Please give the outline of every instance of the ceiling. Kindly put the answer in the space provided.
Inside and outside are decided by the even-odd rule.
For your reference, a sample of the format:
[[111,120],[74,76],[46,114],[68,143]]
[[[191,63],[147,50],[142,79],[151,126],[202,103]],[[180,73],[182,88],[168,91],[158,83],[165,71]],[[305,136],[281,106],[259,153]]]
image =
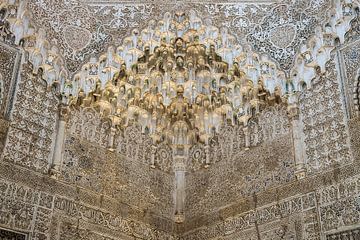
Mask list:
[[170,0],[158,1],[148,1],[88,0],[67,0],[63,1],[51,0],[47,1],[29,0],[28,5],[33,17],[33,21],[36,26],[45,28],[49,41],[59,47],[68,71],[73,74],[92,56],[98,56],[105,52],[109,45],[120,45],[125,37],[129,35],[133,28],[144,29],[150,19],[160,20],[166,12],[174,13],[180,9],[185,12],[195,10],[201,19],[210,18],[215,26],[221,27],[226,25],[243,46],[249,46],[257,52],[268,54],[283,71],[289,72],[293,65],[293,59],[302,44],[306,43],[313,34],[316,26],[324,23],[326,15],[332,4],[327,0],[304,0],[294,1],[290,0],[280,1],[263,0],[255,1],[192,1],[188,0],[175,2]]

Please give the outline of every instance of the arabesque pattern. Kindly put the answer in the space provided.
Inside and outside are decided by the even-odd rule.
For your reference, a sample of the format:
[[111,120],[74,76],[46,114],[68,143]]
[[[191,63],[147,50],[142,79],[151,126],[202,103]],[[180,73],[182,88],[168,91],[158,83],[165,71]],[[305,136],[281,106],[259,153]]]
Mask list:
[[[0,65],[1,140],[0,189],[0,227],[30,234],[29,239],[118,239],[188,240],[223,239],[299,239],[314,240],[358,236],[359,209],[359,126],[358,122],[359,80],[358,72],[359,0],[308,0],[252,3],[214,1],[182,2],[136,2],[70,0],[66,1],[7,0],[0,3],[0,57],[5,63]],[[19,62],[21,66],[20,77],[15,76]]]

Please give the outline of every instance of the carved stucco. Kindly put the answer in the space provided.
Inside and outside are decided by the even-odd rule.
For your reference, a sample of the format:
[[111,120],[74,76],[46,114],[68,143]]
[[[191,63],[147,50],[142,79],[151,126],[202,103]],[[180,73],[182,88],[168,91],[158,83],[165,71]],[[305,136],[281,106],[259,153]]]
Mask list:
[[3,64],[0,74],[0,87],[1,91],[0,96],[0,113],[2,117],[8,119],[9,117],[9,113],[13,104],[14,94],[18,76],[19,70],[19,65],[21,54],[18,49],[3,43],[0,43],[0,52],[1,50],[0,60]]
[[[356,237],[358,233],[359,204],[358,195],[358,165],[359,161],[358,140],[359,127],[358,118],[354,115],[352,119],[348,121],[345,109],[345,98],[350,104],[353,99],[344,97],[341,87],[344,83],[340,74],[336,69],[344,70],[348,65],[335,66],[342,63],[336,61],[338,55],[333,54],[332,60],[328,65],[328,69],[325,75],[315,79],[313,91],[303,93],[302,101],[312,92],[322,98],[321,94],[326,92],[326,86],[321,84],[333,84],[333,92],[323,97],[327,98],[335,93],[337,97],[331,97],[339,106],[332,106],[331,112],[339,114],[334,122],[342,123],[344,129],[339,132],[344,136],[339,138],[328,137],[326,141],[331,141],[325,146],[338,145],[336,141],[343,141],[344,148],[337,150],[348,152],[339,156],[348,156],[349,161],[339,161],[335,158],[329,159],[332,161],[318,161],[321,172],[328,172],[320,174],[321,178],[316,177],[302,180],[296,185],[291,184],[273,191],[249,198],[220,210],[216,213],[211,213],[206,217],[197,218],[188,225],[190,231],[184,239],[217,239],[215,236],[223,236],[218,239],[267,239],[279,239],[284,236],[290,239],[319,239],[344,236]],[[265,212],[261,212],[259,205],[276,200],[277,201],[290,192],[296,193],[301,192],[306,193],[312,189],[316,191],[307,195],[302,195],[302,207],[306,203],[313,207],[307,208],[298,216],[294,215],[294,219],[287,219],[288,214],[293,214],[295,204],[285,204],[291,208],[282,207],[282,200]],[[320,128],[316,128],[316,121],[304,121],[305,136],[315,127],[316,131],[321,130],[322,134],[327,134],[327,123],[323,121]],[[232,216],[235,211],[243,211],[247,208],[253,210],[236,217]],[[355,44],[350,41],[338,49],[349,49]],[[325,102],[329,103],[329,100],[323,99],[317,104],[311,104],[318,109]],[[307,152],[307,161],[314,161],[314,154]],[[314,115],[316,119],[321,119],[321,114],[326,114],[327,111],[321,111]],[[358,28],[353,23],[353,27],[349,34],[356,36],[353,32]],[[303,111],[300,116],[310,114],[312,111]],[[307,143],[305,148],[312,148],[315,144]],[[314,168],[311,163],[308,170],[310,175]],[[274,235],[267,235],[269,229],[273,229]],[[327,163],[336,164],[332,168],[326,167]],[[230,216],[226,222],[221,221],[226,216]],[[314,139],[319,140],[319,134],[315,134]],[[193,230],[193,225],[199,226],[198,230]],[[351,146],[352,152],[350,156],[348,146]],[[335,151],[335,147],[329,147],[330,151]],[[218,223],[214,225],[214,219],[219,219]],[[331,121],[330,117],[325,117],[324,120]],[[345,91],[353,91],[346,86]],[[305,139],[312,139],[309,134]],[[200,228],[204,224],[208,228]],[[350,128],[350,135],[346,127]],[[336,130],[328,132],[334,134]],[[300,186],[308,183],[304,188]],[[347,232],[346,229],[355,229]],[[323,90],[316,91],[319,87]],[[319,152],[324,155],[324,150]],[[280,223],[286,219],[284,224]],[[345,59],[350,56],[343,56]],[[354,81],[349,78],[349,82]],[[313,184],[318,180],[318,184]],[[270,225],[266,224],[268,220]],[[355,159],[353,163],[351,159]]]
[[[81,127],[68,128],[64,152],[65,166],[57,181],[46,174],[51,161],[51,152],[54,144],[58,102],[52,91],[47,91],[41,77],[32,75],[30,66],[23,67],[14,107],[13,119],[10,123],[10,131],[7,142],[4,154],[7,158],[0,165],[1,182],[0,187],[0,226],[22,232],[29,232],[32,239],[189,239],[319,239],[334,235],[344,230],[357,228],[359,220],[359,155],[358,151],[359,125],[355,115],[350,121],[346,117],[344,106],[353,99],[343,93],[350,91],[347,84],[341,89],[344,79],[340,78],[339,67],[333,54],[332,60],[328,63],[324,77],[319,72],[313,83],[313,88],[303,93],[302,102],[305,98],[310,106],[301,108],[300,119],[305,120],[303,115],[309,114],[311,106],[334,101],[333,111],[324,110],[313,117],[314,121],[304,121],[305,138],[311,140],[311,130],[320,131],[323,139],[329,141],[330,149],[341,153],[341,157],[347,157],[344,161],[337,158],[315,159],[311,152],[314,144],[306,142],[307,156],[306,166],[308,173],[306,179],[294,180],[292,149],[272,163],[277,146],[291,145],[289,130],[266,129],[265,133],[281,132],[284,136],[275,136],[275,140],[261,134],[252,134],[252,141],[258,141],[261,135],[265,142],[258,147],[241,152],[242,140],[232,139],[232,147],[225,145],[229,139],[219,137],[223,143],[217,156],[221,159],[212,168],[198,172],[197,161],[200,157],[195,148],[191,175],[206,175],[200,181],[194,180],[199,186],[192,191],[199,195],[214,196],[217,189],[225,188],[224,195],[235,193],[232,188],[242,176],[230,177],[235,183],[221,182],[221,175],[227,176],[244,172],[245,179],[256,180],[260,176],[258,184],[247,184],[243,189],[250,189],[249,194],[240,197],[235,194],[234,201],[229,197],[229,204],[221,201],[222,196],[200,200],[207,203],[207,208],[199,215],[181,225],[173,225],[170,197],[172,180],[166,173],[166,168],[153,170],[143,162],[146,154],[123,144],[112,154],[101,148],[101,138],[88,142],[89,130],[81,131]],[[251,166],[244,169],[239,159],[246,159],[252,155],[262,173],[250,172]],[[35,101],[29,96],[28,89],[36,89],[39,100],[34,108],[21,104]],[[16,148],[18,141],[10,138],[22,136],[28,134],[23,140],[23,146]],[[125,183],[133,181],[132,190],[119,191]],[[324,129],[335,121],[339,126],[335,132]],[[342,52],[344,59],[352,59],[349,50]],[[234,149],[236,157],[228,159],[229,149]],[[101,123],[89,123],[101,132]],[[353,45],[348,39],[346,45],[342,49],[350,49]],[[267,186],[269,179],[273,179],[268,189],[255,186]],[[155,196],[165,190],[167,196]],[[317,161],[321,163],[319,168],[312,167]],[[276,119],[271,113],[265,119]],[[127,142],[122,135],[119,143]],[[206,174],[215,176],[208,181]],[[265,126],[271,126],[271,122],[264,121]],[[119,182],[115,187],[110,186],[114,181]],[[214,186],[204,190],[207,183]],[[332,91],[318,91],[323,87]],[[254,132],[258,133],[260,128],[253,127]],[[347,75],[352,76],[351,70],[346,70]],[[177,233],[183,237],[176,237],[171,233]],[[140,156],[132,162],[132,156]],[[227,161],[239,163],[232,165]],[[260,118],[254,125],[261,123]],[[261,151],[260,158],[256,151]],[[18,158],[19,154],[25,157]]]
[[5,146],[2,156],[3,160],[16,163],[41,172],[47,173],[52,157],[52,148],[54,144],[55,131],[56,127],[57,117],[58,100],[51,91],[47,91],[45,84],[40,78],[31,74],[30,70],[31,68],[29,64],[22,65],[22,70],[20,75],[17,93],[15,100]]
[[[260,119],[270,113],[278,116],[276,123],[270,127],[270,124],[261,122],[258,126],[260,132],[252,132],[259,140],[260,144],[247,151],[244,146],[236,149],[236,138],[240,138],[241,142],[241,135],[237,136],[236,129],[231,128],[223,136],[219,136],[218,143],[211,144],[212,158],[214,163],[209,169],[203,170],[188,174],[187,183],[187,215],[190,219],[214,211],[222,206],[230,204],[244,197],[250,196],[269,188],[292,181],[295,177],[294,170],[295,161],[293,155],[292,141],[289,132],[288,124],[281,125],[281,120],[287,118],[285,110],[285,116],[281,113],[282,108],[280,107],[268,111],[259,116]],[[270,130],[274,135],[268,134],[265,130]],[[270,129],[265,129],[266,125]]]
[[342,165],[352,163],[352,157],[349,150],[349,131],[347,125],[346,114],[343,99],[341,96],[341,87],[338,78],[334,57],[327,65],[328,72],[324,75],[314,79],[314,85],[312,91],[306,91],[300,98],[300,113],[304,126],[308,172],[310,173],[324,170],[332,167],[336,165]]
[[[185,11],[195,8],[202,18],[210,17],[217,26],[227,26],[234,32],[241,43],[250,46],[257,51],[268,54],[276,61],[283,70],[289,70],[293,65],[292,60],[299,49],[300,45],[305,43],[313,33],[314,26],[322,24],[327,20],[322,17],[327,15],[331,5],[329,1],[299,1],[295,3],[290,1],[269,1],[234,3],[226,1],[212,1],[175,3],[171,1],[160,3],[155,1],[150,4],[139,1],[135,3],[112,1],[68,1],[64,2],[54,1],[41,2],[37,1],[29,1],[28,6],[34,14],[34,24],[45,27],[48,34],[48,38],[60,47],[67,62],[68,69],[73,73],[92,54],[97,55],[105,50],[109,44],[119,45],[124,40],[121,36],[128,35],[132,28],[144,28],[147,21],[157,16],[162,16],[166,11],[175,12],[180,8]],[[80,38],[70,38],[74,35],[82,36]]]

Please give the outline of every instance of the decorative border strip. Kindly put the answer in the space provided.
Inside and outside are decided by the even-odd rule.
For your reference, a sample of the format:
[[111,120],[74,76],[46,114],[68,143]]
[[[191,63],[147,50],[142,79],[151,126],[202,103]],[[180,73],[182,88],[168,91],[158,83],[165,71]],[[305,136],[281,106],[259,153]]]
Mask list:
[[18,232],[16,231],[3,228],[0,228],[0,237],[1,239],[22,240],[28,240],[28,234],[26,234],[22,232]]
[[0,40],[0,45],[5,48],[15,53],[16,57],[14,66],[11,79],[10,82],[10,87],[9,92],[8,92],[6,97],[7,99],[7,103],[5,107],[4,116],[7,121],[10,117],[11,111],[13,107],[15,94],[19,77],[21,59],[22,55],[21,51],[17,48],[9,45],[1,41]]

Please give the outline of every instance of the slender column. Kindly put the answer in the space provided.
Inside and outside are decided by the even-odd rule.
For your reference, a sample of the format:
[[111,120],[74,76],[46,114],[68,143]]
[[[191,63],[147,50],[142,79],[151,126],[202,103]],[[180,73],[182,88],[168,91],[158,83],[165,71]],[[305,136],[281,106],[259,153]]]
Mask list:
[[210,165],[210,146],[207,144],[205,147],[205,156],[206,154],[205,158],[206,156],[205,162],[206,160],[205,164],[205,168],[208,168]]
[[68,119],[69,114],[69,110],[68,106],[64,105],[60,105],[59,110],[59,115],[57,132],[56,136],[54,152],[51,166],[50,167],[50,173],[53,178],[57,178],[60,172],[60,168],[62,163],[62,158],[63,158],[62,154],[65,137],[66,124]]
[[175,192],[174,196],[175,206],[175,222],[178,223],[183,223],[185,220],[184,210],[185,202],[185,188],[186,184],[185,179],[186,168],[185,164],[186,160],[186,154],[183,154],[179,155],[175,155],[174,159],[175,183]]
[[305,161],[305,155],[306,157],[305,149],[304,140],[302,136],[303,134],[303,127],[302,123],[300,119],[300,114],[298,106],[295,104],[293,104],[288,107],[288,111],[290,122],[291,120],[292,133],[294,149],[295,157],[295,174],[297,178],[297,179],[301,179],[305,178],[306,174]]
[[151,163],[150,167],[154,169],[156,168],[155,165],[155,160],[157,149],[158,148],[154,145],[152,145],[151,148]]
[[250,147],[250,134],[248,126],[245,126],[243,129],[244,134],[245,138],[245,150],[248,150]]
[[114,152],[115,151],[114,146],[114,141],[116,132],[116,128],[113,124],[110,129],[109,139],[108,146],[108,150],[112,152]]

